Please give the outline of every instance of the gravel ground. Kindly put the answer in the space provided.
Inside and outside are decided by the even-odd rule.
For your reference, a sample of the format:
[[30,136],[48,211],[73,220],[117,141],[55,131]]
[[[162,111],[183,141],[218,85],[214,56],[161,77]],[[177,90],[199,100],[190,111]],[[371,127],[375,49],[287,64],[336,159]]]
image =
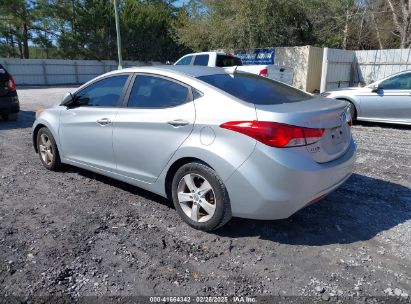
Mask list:
[[374,296],[395,295],[407,298],[411,290],[411,128],[364,124],[353,126],[353,132],[358,145],[358,155],[354,174],[342,187],[320,202],[302,210],[287,220],[265,221],[234,219],[226,226],[214,233],[205,233],[191,229],[180,221],[171,203],[162,198],[135,187],[92,173],[72,167],[62,172],[50,172],[43,168],[32,147],[31,128],[36,108],[57,103],[67,88],[26,88],[19,90],[22,111],[17,122],[0,122],[0,293],[19,296],[66,295],[75,297],[90,295],[201,295],[216,296],[227,295],[248,296],[267,295],[316,295],[325,299],[333,295],[352,296]]

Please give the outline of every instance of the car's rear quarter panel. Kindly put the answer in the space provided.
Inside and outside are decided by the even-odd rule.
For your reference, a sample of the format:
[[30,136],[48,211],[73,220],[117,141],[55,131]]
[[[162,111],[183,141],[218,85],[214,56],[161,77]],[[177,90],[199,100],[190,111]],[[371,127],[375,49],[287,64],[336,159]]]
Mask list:
[[185,158],[196,158],[206,163],[216,171],[220,178],[224,181],[230,177],[233,173],[252,153],[256,144],[256,140],[242,134],[221,128],[220,125],[225,122],[237,120],[243,120],[245,121],[256,120],[256,114],[254,106],[233,100],[232,98],[206,88],[202,88],[204,96],[195,100],[196,116],[195,125],[191,134],[176,152],[161,175],[157,183],[164,184],[167,172],[171,165],[180,159]]

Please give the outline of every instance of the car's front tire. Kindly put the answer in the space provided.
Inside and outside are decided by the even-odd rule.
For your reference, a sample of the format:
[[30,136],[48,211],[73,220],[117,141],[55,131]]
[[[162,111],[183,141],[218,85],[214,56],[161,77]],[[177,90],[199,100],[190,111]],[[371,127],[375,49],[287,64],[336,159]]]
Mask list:
[[37,146],[37,150],[39,154],[40,159],[44,167],[52,171],[57,171],[62,168],[62,164],[60,158],[58,149],[54,138],[52,134],[48,128],[43,127],[38,131],[36,140]]
[[205,231],[211,231],[217,229],[227,223],[231,218],[231,207],[229,197],[225,185],[215,171],[203,163],[199,162],[193,162],[184,165],[178,169],[174,176],[172,183],[172,197],[175,208],[182,219],[193,228]]

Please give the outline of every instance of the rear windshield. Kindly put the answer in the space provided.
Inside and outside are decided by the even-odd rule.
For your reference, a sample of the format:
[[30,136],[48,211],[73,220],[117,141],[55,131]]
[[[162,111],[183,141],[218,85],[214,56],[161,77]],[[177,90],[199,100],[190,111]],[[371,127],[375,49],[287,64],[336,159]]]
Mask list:
[[276,81],[271,80],[267,78],[251,74],[239,73],[233,74],[217,74],[198,77],[199,79],[224,91],[238,98],[250,103],[262,105],[270,105],[297,102],[312,98],[312,96],[303,92]]
[[8,81],[9,79],[7,71],[6,71],[2,65],[0,65],[0,80],[1,82]]
[[206,55],[196,55],[194,61],[193,65],[208,66],[209,59],[209,55],[205,54]]
[[219,67],[224,67],[237,66],[241,66],[242,64],[241,59],[237,57],[225,55],[217,55],[216,66]]

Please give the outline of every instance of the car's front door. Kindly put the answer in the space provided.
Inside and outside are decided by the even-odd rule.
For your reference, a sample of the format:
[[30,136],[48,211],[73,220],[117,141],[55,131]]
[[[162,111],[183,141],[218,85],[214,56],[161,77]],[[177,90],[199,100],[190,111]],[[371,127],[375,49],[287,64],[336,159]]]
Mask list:
[[155,181],[178,148],[191,133],[195,119],[195,110],[190,87],[168,78],[152,75],[137,75],[129,95],[127,106],[119,109],[113,125],[113,145],[118,173],[140,181],[151,183]]
[[387,79],[381,82],[377,91],[371,91],[361,97],[360,114],[361,117],[381,120],[400,121],[410,120],[411,114],[411,73],[405,73]]
[[118,105],[124,93],[127,81],[130,76],[127,74],[121,74],[104,78],[91,84],[79,91],[74,96],[74,103],[61,112],[59,134],[63,157],[72,161],[111,171],[115,169],[115,164],[112,143],[112,124],[118,109]]

